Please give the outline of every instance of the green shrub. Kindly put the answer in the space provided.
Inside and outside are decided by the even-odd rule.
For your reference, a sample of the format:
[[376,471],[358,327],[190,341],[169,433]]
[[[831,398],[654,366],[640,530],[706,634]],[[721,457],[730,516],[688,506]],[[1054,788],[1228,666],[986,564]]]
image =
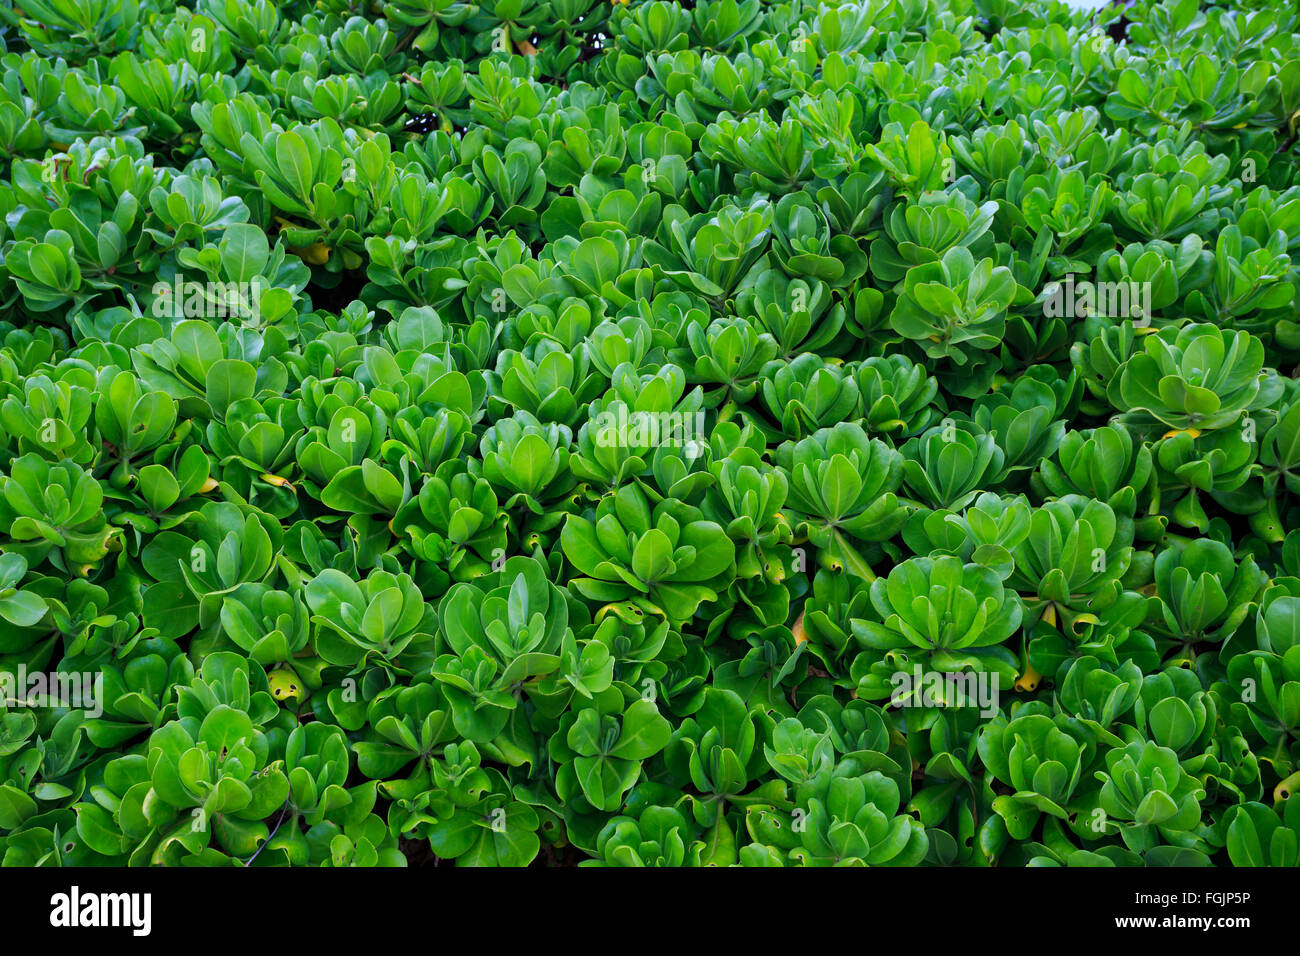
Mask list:
[[0,12],[0,855],[4,865],[397,865],[434,856],[463,865],[750,866],[1296,865],[1300,810],[1300,346],[1300,13],[1279,3],[1147,0],[1085,13],[1048,0],[895,0],[763,3],[758,0],[283,0],[4,0]]

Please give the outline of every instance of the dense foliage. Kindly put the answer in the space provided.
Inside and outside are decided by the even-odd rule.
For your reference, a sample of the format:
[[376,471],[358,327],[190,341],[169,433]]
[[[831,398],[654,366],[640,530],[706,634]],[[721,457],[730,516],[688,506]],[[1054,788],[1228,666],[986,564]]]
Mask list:
[[1300,277],[1300,14],[1283,2],[1143,1],[1091,15],[1043,0],[621,0],[4,0],[0,7],[0,621],[0,852],[6,865],[398,865],[435,858],[476,865],[1297,865],[1299,858],[1300,694],[1300,529]]

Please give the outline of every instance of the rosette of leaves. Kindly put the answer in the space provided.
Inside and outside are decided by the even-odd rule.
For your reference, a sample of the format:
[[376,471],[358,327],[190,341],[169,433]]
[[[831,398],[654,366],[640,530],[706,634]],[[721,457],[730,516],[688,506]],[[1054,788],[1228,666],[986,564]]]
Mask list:
[[[1208,865],[1208,859],[1198,859],[1205,844],[1197,832],[1201,822],[1201,800],[1206,796],[1197,779],[1185,771],[1173,750],[1150,741],[1136,741],[1123,748],[1110,749],[1105,755],[1106,769],[1096,771],[1095,776],[1102,784],[1097,803],[1111,821],[1118,821],[1118,831],[1126,846],[1135,852],[1157,851],[1155,857],[1147,856],[1148,861],[1173,858],[1183,865]],[[1194,852],[1176,854],[1169,849],[1157,850],[1162,841],[1175,847]]]
[[[656,83],[642,85],[646,95],[668,93],[666,107],[692,139],[703,137],[707,122],[720,120],[724,112],[739,116],[759,110],[772,102],[774,92],[767,81],[768,70],[763,59],[742,51],[729,56],[722,52],[704,55],[696,50],[685,50],[675,56],[663,54],[647,60]],[[697,9],[693,33],[706,47],[729,51],[761,22],[761,7],[751,0],[738,3],[729,1]]]
[[1133,560],[1132,527],[1122,525],[1109,505],[1101,501],[1068,494],[1033,510],[1028,534],[1011,552],[1015,567],[1006,583],[1021,593],[1031,618],[1046,617],[1050,623],[1058,620],[1077,637],[1083,625],[1133,627],[1142,623],[1146,604],[1138,593],[1126,590],[1123,582]]
[[[1200,169],[1184,168],[1167,174],[1144,170],[1133,177],[1122,191],[1117,191],[1112,210],[1122,230],[1144,240],[1155,239],[1175,241],[1190,233],[1213,234],[1222,222],[1223,213],[1219,208],[1231,195],[1231,188],[1216,182],[1224,177],[1230,162],[1226,156],[1219,156],[1209,163],[1201,153]],[[1137,71],[1128,68],[1123,75],[1124,79],[1137,76]]]
[[193,665],[174,641],[153,638],[138,643],[117,661],[103,665],[102,716],[86,719],[85,730],[87,738],[98,747],[117,748],[143,732],[153,730],[174,717],[178,688],[191,684],[195,673]]
[[555,781],[556,793],[567,812],[579,813],[594,810],[607,813],[618,811],[626,795],[641,777],[643,762],[663,750],[671,738],[673,728],[662,715],[653,701],[639,698],[627,704],[622,691],[611,687],[585,706],[563,716],[557,733],[551,737],[548,747],[549,756],[558,766]]
[[870,599],[869,581],[854,575],[839,574],[824,568],[819,568],[813,579],[811,592],[806,596],[801,617],[801,625],[811,654],[815,655],[836,682],[846,680],[848,666],[857,649],[856,642],[852,640],[851,619],[866,617]]
[[447,345],[438,350],[442,354],[424,354],[412,349],[401,350],[394,357],[385,349],[374,346],[364,349],[362,369],[354,373],[361,382],[369,379],[370,397],[387,405],[391,416],[389,423],[390,441],[387,448],[381,447],[381,457],[391,465],[397,456],[387,449],[400,448],[430,472],[442,461],[457,456],[470,438],[471,427],[482,417],[488,376],[477,368],[471,367],[468,373],[461,371],[456,362],[485,364],[485,360],[455,356]]
[[[755,615],[745,613],[747,609],[738,605],[733,610],[734,623],[727,619],[710,621],[708,641],[713,634],[728,633],[749,645],[740,656],[713,665],[713,684],[717,687],[734,691],[741,695],[751,709],[784,714],[790,712],[787,696],[806,676],[805,663],[792,636],[792,629],[784,624],[766,624],[754,620]],[[719,624],[727,624],[726,631],[721,630]]]
[[908,269],[890,323],[892,328],[906,339],[916,343],[932,360],[947,360],[964,377],[974,377],[974,382],[955,387],[962,394],[982,392],[979,382],[992,378],[992,370],[980,371],[987,353],[999,346],[1005,327],[1006,312],[1017,296],[1017,284],[1010,270],[988,258],[976,261],[969,248],[958,246],[949,250],[939,260]]
[[6,551],[22,555],[32,567],[47,561],[61,572],[82,574],[105,557],[117,530],[107,524],[102,510],[104,495],[101,486],[85,469],[70,461],[52,463],[34,452],[10,461],[4,473],[0,473],[0,525],[7,529],[2,538]]
[[857,424],[843,423],[817,431],[800,441],[781,445],[777,452],[778,465],[789,481],[788,507],[798,532],[839,566],[868,581],[875,577],[856,542],[879,543],[892,537],[905,522],[909,510],[898,501],[896,493],[902,479],[903,462],[900,455],[881,440],[872,438]]
[[617,47],[637,55],[658,51],[673,52],[687,48],[690,44],[690,35],[692,16],[690,12],[669,7],[661,8],[639,8],[627,7],[622,10],[614,10],[610,17],[610,24],[616,27]]
[[[30,697],[20,698],[6,697],[6,712],[0,726],[6,735],[5,754],[0,755],[0,825],[8,832],[51,827],[74,834],[74,814],[68,811],[84,790],[90,755],[85,745],[84,712],[79,709],[66,710],[36,688]],[[75,845],[64,848],[70,861],[91,862]],[[13,687],[11,674],[6,673],[6,696]],[[44,849],[51,849],[54,841],[47,838]],[[62,712],[52,716],[48,713],[53,706]]]
[[[109,487],[106,491],[105,513],[112,524],[125,525],[140,533],[149,534],[174,527],[184,521],[192,512],[197,496],[213,489],[214,480],[210,472],[211,461],[199,445],[190,445],[177,455],[164,457],[163,463],[145,464],[138,471],[125,492]],[[263,495],[263,503],[270,506],[267,496]]]
[[[699,704],[712,672],[711,658],[700,643],[686,641],[678,630],[670,630],[667,648],[671,647],[675,653],[663,659],[667,669],[663,677],[656,682],[661,697],[674,714],[688,713]],[[649,687],[642,680],[642,694]]]
[[856,760],[848,758],[814,775],[795,790],[794,807],[786,811],[772,805],[757,804],[746,809],[746,827],[753,842],[740,850],[742,865],[858,866],[914,866],[924,859],[929,845],[924,826],[912,816],[899,812],[903,804],[897,783],[879,771],[863,772]]
[[1066,170],[1052,163],[1041,172],[1013,175],[1008,183],[1004,214],[1014,217],[1013,221],[1032,235],[1050,235],[1052,239],[1047,262],[1049,269],[1070,269],[1075,262],[1090,262],[1103,251],[1114,246],[1113,230],[1104,222],[1113,194],[1105,176],[1097,171],[1090,175],[1077,168]]
[[1142,350],[1141,337],[1151,333],[1150,329],[1140,329],[1132,322],[1113,323],[1108,320],[1085,320],[1084,339],[1073,343],[1070,348],[1071,363],[1079,369],[1086,389],[1091,397],[1081,404],[1081,410],[1092,415],[1108,416],[1123,406],[1119,392],[1121,380],[1120,372],[1129,358]]
[[566,558],[582,576],[572,579],[571,586],[586,599],[604,604],[629,601],[649,614],[661,615],[674,625],[690,620],[703,602],[717,600],[735,570],[735,545],[720,525],[704,519],[697,509],[668,499],[652,506],[645,493],[635,485],[626,485],[599,503],[592,520],[580,515],[570,515],[561,533],[561,545]]
[[321,494],[321,501],[337,510],[348,511],[342,504],[355,498],[355,505],[351,510],[360,515],[392,515],[407,503],[410,490],[416,479],[412,472],[436,472],[444,463],[463,458],[465,447],[473,441],[472,417],[454,408],[439,408],[431,412],[415,406],[409,406],[399,411],[389,423],[390,437],[381,443],[378,457],[361,459],[358,464],[350,464],[335,472]]
[[789,362],[772,362],[763,370],[760,390],[771,419],[777,422],[777,433],[786,438],[798,440],[821,428],[855,417],[860,401],[856,380],[839,366],[828,362],[814,352],[806,352]]
[[421,486],[419,493],[398,510],[392,522],[394,532],[409,539],[408,547],[416,557],[446,568],[451,578],[457,581],[469,580],[487,572],[493,559],[506,553],[508,517],[501,509],[495,492],[476,461],[455,459],[443,463]]
[[771,268],[759,270],[756,266],[741,283],[734,298],[736,315],[750,320],[758,331],[769,333],[778,345],[778,357],[788,360],[804,352],[814,351],[827,356],[839,356],[853,342],[843,334],[847,315],[844,306],[837,301],[831,286],[815,277],[789,276],[779,269]]
[[998,687],[988,688],[992,693],[980,694],[970,685],[950,689],[928,686],[923,674],[919,694],[911,699],[899,715],[899,730],[907,741],[901,756],[917,775],[907,807],[927,828],[931,841],[927,858],[930,863],[980,865],[994,856],[974,838],[970,847],[964,844],[964,834],[976,834],[978,827],[997,817],[992,808],[993,793],[988,778],[979,779],[974,734],[998,708]]
[[[405,686],[393,684],[378,691],[367,700],[363,698],[364,686],[337,687],[330,690],[323,705],[332,720],[345,729],[363,735],[351,744],[357,758],[357,769],[368,778],[381,781],[380,793],[394,802],[389,817],[395,828],[405,833],[409,822],[412,826],[427,803],[419,798],[428,791],[431,761],[446,747],[460,738],[452,723],[451,709],[438,681],[428,680]],[[398,775],[409,767],[407,777]]]
[[281,849],[290,864],[328,867],[404,867],[407,860],[397,845],[397,839],[381,818],[372,812],[375,803],[376,787],[371,784],[353,788],[350,794],[352,800],[348,805],[332,813],[331,817],[311,827],[304,834],[293,826],[283,825],[267,842],[268,854]]
[[[158,265],[159,253],[141,231],[143,217],[136,195],[148,194],[162,173],[149,163],[135,163],[129,146],[115,146],[111,150],[124,160],[122,193],[88,182],[103,165],[96,165],[98,148],[106,144],[79,141],[65,147],[69,176],[58,175],[54,162],[42,169],[35,160],[17,162],[21,169],[25,165],[36,196],[24,195],[37,201],[27,204],[32,213],[7,241],[6,265],[27,312],[35,315],[63,305],[75,313],[92,311],[133,280],[146,279]],[[88,84],[80,71],[66,71],[63,86],[97,125],[113,128],[112,114],[123,120],[129,115],[123,94],[113,84]],[[107,228],[113,239],[101,245],[96,238],[101,228]],[[66,110],[74,124],[81,125],[76,108]],[[140,249],[138,260],[124,253],[133,248]],[[34,180],[44,171],[44,181],[37,187]],[[144,132],[137,126],[126,134]],[[78,135],[68,130],[69,140]]]
[[848,174],[816,189],[816,198],[833,229],[866,240],[878,235],[882,210],[886,207],[892,197],[890,191],[884,187],[885,176],[882,172],[873,173],[860,169],[852,169]]
[[982,491],[991,490],[1002,477],[1005,455],[994,437],[973,423],[948,418],[907,441],[900,450],[903,457],[903,483],[916,501],[931,508],[957,510],[965,507]]
[[640,298],[648,295],[653,272],[647,269],[642,255],[647,247],[639,237],[634,243],[620,228],[580,240],[572,236],[565,236],[555,241],[550,247],[556,257],[552,288],[583,297],[589,302],[597,303],[602,300],[617,308],[632,306]]
[[1230,510],[1251,513],[1267,506],[1260,496],[1242,493],[1248,482],[1262,470],[1257,461],[1258,445],[1247,438],[1246,423],[1239,422],[1223,428],[1199,434],[1193,431],[1179,430],[1159,439],[1152,445],[1162,510],[1168,512],[1176,524],[1205,533],[1210,529],[1210,519],[1205,510],[1201,494],[1207,494]]
[[633,605],[625,609],[632,620],[628,620],[616,613],[610,613],[581,632],[585,653],[587,644],[598,643],[607,648],[612,680],[643,691],[654,686],[668,672],[668,662],[685,654],[685,649],[680,634],[671,630],[667,621],[644,621],[643,611]]
[[765,109],[738,120],[722,115],[704,131],[701,141],[701,151],[711,159],[718,160],[737,173],[737,185],[746,191],[753,189],[765,192],[783,194],[788,198],[797,193],[801,184],[811,179],[815,162],[829,160],[830,146],[809,147],[807,132],[802,124],[790,118],[774,123]]
[[693,380],[717,387],[706,393],[705,406],[715,407],[725,402],[740,404],[748,403],[758,391],[762,369],[777,356],[780,347],[772,335],[741,317],[719,317],[705,328],[699,325],[688,326],[687,336],[694,359]]
[[1142,680],[1140,694],[1135,702],[1132,740],[1145,739],[1175,752],[1188,772],[1198,777],[1217,770],[1217,761],[1211,751],[1218,718],[1218,711],[1214,696],[1205,690],[1197,674],[1185,668],[1167,668],[1159,673],[1146,675]]
[[1256,617],[1257,649],[1234,651],[1230,640],[1220,649],[1220,658],[1228,656],[1225,677],[1210,688],[1219,702],[1219,710],[1228,724],[1239,729],[1260,761],[1269,763],[1281,778],[1295,772],[1300,753],[1294,742],[1300,734],[1300,644],[1291,640],[1293,604],[1288,598],[1298,589],[1292,579],[1284,579],[1279,584],[1267,589]]
[[422,593],[408,574],[376,569],[359,581],[336,569],[330,568],[320,572],[306,584],[306,598],[312,612],[312,623],[316,625],[315,650],[326,663],[349,668],[355,673],[372,663],[395,668],[413,668],[428,662],[433,652],[434,610],[425,604]]
[[284,771],[288,779],[290,805],[294,814],[302,817],[309,827],[320,823],[333,811],[349,805],[353,796],[345,787],[350,767],[350,756],[346,735],[340,727],[317,720],[294,728],[286,741]]
[[[654,373],[633,374],[630,365],[620,365],[613,374],[613,387],[588,408],[587,420],[577,434],[577,447],[570,462],[573,476],[609,491],[644,473],[648,466],[658,475],[665,455],[686,460],[697,472],[703,465],[704,394],[699,386],[686,393],[686,376],[679,367],[667,364]],[[664,491],[675,494],[679,489],[666,485]]]
[[[269,398],[265,405],[252,398],[243,398],[233,402],[221,412],[223,420],[211,422],[208,427],[208,444],[217,458],[220,478],[231,485],[244,499],[279,517],[293,513],[297,504],[291,481],[291,469],[296,444],[304,433],[299,426],[296,402]],[[252,366],[248,365],[246,372],[250,383],[253,375]],[[351,479],[352,466],[345,469]]]
[[[251,397],[262,387],[278,394],[286,390],[288,373],[284,363],[275,355],[263,354],[264,339],[255,335],[236,335],[228,325],[225,338],[207,321],[187,320],[174,323],[169,335],[143,342],[131,350],[131,362],[143,388],[164,393],[172,398],[179,416],[213,417],[213,400],[222,411],[238,398]],[[257,361],[251,388],[246,376],[250,358]]]
[[990,776],[1011,788],[1013,792],[995,797],[992,805],[1013,840],[1027,840],[1044,815],[1068,822],[1080,796],[1076,795],[1096,754],[1096,745],[1089,731],[1064,715],[1053,718],[1041,713],[1032,713],[1010,719],[1000,714],[982,728],[976,738],[977,751]]
[[1227,721],[1226,715],[1219,713],[1220,721],[1203,753],[1186,760],[1189,771],[1202,782],[1211,801],[1218,802],[1224,799],[1258,798],[1263,789],[1261,761],[1241,728]]
[[522,351],[505,350],[498,354],[496,370],[500,380],[499,398],[515,409],[530,412],[542,423],[558,423],[573,427],[578,420],[580,407],[598,396],[604,385],[603,378],[592,370],[585,350],[572,353],[558,343],[544,339]]
[[[149,193],[150,205],[162,228],[146,225],[145,233],[165,243],[173,242],[169,229],[178,242],[201,238],[205,232],[246,221],[248,214],[247,204],[237,195],[227,195],[217,177],[210,175],[181,175],[164,181]],[[187,10],[166,24],[167,43],[176,45],[183,57],[196,56],[229,57],[229,63],[233,68],[234,62],[229,53],[228,38],[208,29],[211,24],[206,18]],[[209,34],[204,50],[194,49],[193,36],[185,27],[189,21],[194,21],[193,28]],[[188,134],[182,134],[182,152]]]
[[142,625],[142,616],[135,609],[127,610],[121,602],[132,593],[136,583],[134,577],[118,576],[105,579],[101,585],[78,577],[56,588],[56,578],[34,578],[31,583],[47,602],[50,610],[49,625],[64,639],[64,657],[97,663],[114,656],[119,657],[130,653],[139,642],[152,639],[155,633]]
[[[571,632],[565,634],[558,652],[559,664],[553,672],[529,688],[530,697],[539,712],[549,717],[556,717],[569,707],[575,699],[590,700],[615,684],[616,658],[611,646],[616,643],[616,628],[611,626],[579,642]],[[624,646],[636,656],[643,656],[647,650],[662,647],[668,623],[661,621],[661,630],[646,632],[644,628],[630,634]],[[635,678],[643,661],[631,661],[624,674]],[[640,680],[639,685],[642,691],[654,686],[654,678],[647,677]],[[621,623],[615,614],[605,618],[612,624]],[[626,686],[637,686],[636,681],[623,681]],[[640,611],[629,605],[620,610]]]
[[135,109],[136,116],[147,124],[152,135],[162,142],[179,146],[193,144],[197,138],[194,125],[186,109],[197,93],[198,75],[191,63],[165,63],[157,59],[139,59],[133,54],[114,59],[110,75],[120,86],[127,100]]
[[472,742],[448,744],[443,755],[432,762],[432,788],[424,794],[427,805],[418,833],[427,837],[430,847],[439,858],[457,860],[457,865],[523,867],[532,862],[541,847],[538,832],[541,821],[536,810],[513,795],[509,782],[498,769],[482,766],[480,754]]
[[[771,743],[764,743],[764,752],[768,765],[784,780],[797,786],[821,771],[831,768],[836,761],[835,743],[829,730],[820,731],[806,726],[796,717],[786,717],[770,729]],[[768,789],[775,791],[781,786],[774,782]]]
[[[406,686],[396,685],[374,695],[355,723],[368,724],[366,737],[355,742],[357,769],[379,783],[373,792],[391,801],[387,815],[390,831],[412,837],[428,835],[429,825],[437,821],[432,808],[445,811],[452,789],[464,779],[473,800],[479,790],[471,781],[478,776],[478,753],[473,744],[455,742],[459,738],[451,724],[451,712],[434,682]],[[416,760],[407,777],[399,778],[395,774]],[[432,791],[434,774],[445,791]],[[447,773],[447,766],[463,767],[463,773]],[[357,786],[351,793],[367,793]],[[461,763],[459,759],[469,753],[469,758]]]
[[[502,505],[507,512],[525,510],[540,519],[543,526],[553,527],[560,517],[549,505],[569,491],[575,483],[567,468],[571,435],[566,426],[540,423],[531,413],[518,411],[511,417],[498,420],[484,432],[479,447],[483,468],[483,476],[507,498]],[[553,519],[543,518],[552,512]]]
[[[127,370],[116,375],[108,386],[107,393],[95,406],[95,424],[103,440],[113,452],[99,459],[100,469],[112,459],[116,461],[110,476],[110,483],[116,485],[140,467],[140,459],[166,446],[176,424],[175,404],[167,394],[161,391],[143,391],[137,378]],[[59,415],[63,421],[74,421],[69,416]],[[35,412],[40,407],[28,400]]]
[[[569,143],[556,139],[551,142],[545,162],[557,172],[550,182],[553,187],[566,180],[577,182],[572,196],[555,197],[541,216],[542,231],[549,239],[575,233],[584,237],[625,232],[631,235],[648,236],[656,230],[663,206],[663,195],[654,188],[656,170],[651,166],[630,167],[623,176],[626,189],[608,189],[609,175],[602,180],[589,163],[600,162],[607,172],[616,172],[623,163],[624,134],[616,119],[609,120],[609,106],[600,109],[606,119],[598,123],[604,129],[585,129],[575,125]],[[599,150],[609,150],[598,157],[592,154]]]
[[849,235],[833,232],[824,214],[808,192],[792,192],[783,196],[776,204],[773,221],[773,258],[787,274],[793,277],[814,278],[836,289],[857,281],[867,270],[867,253],[864,245]]
[[1066,432],[1057,450],[1039,463],[1038,470],[1030,476],[1030,488],[1042,498],[1079,495],[1105,502],[1121,522],[1133,521],[1141,510],[1145,516],[1135,522],[1135,535],[1148,540],[1157,536],[1163,527],[1163,519],[1154,513],[1156,487],[1151,450],[1147,443],[1134,440],[1132,432],[1120,425],[1108,425],[1092,429]]
[[968,136],[962,135],[950,137],[949,144],[963,168],[970,171],[980,182],[981,188],[988,189],[1000,183],[1004,184],[1017,170],[1032,165],[1032,147],[1023,127],[1013,119],[1002,125],[981,127]]
[[243,710],[223,703],[212,708],[202,719],[184,718],[168,723],[151,734],[147,754],[120,758],[118,783],[120,804],[111,810],[97,802],[78,805],[78,831],[95,852],[114,858],[143,862],[176,864],[186,856],[207,864],[229,862],[224,856],[250,857],[271,833],[267,820],[283,808],[289,795],[289,783],[279,762],[269,766],[270,741]]
[[931,190],[909,201],[894,205],[883,219],[884,234],[871,243],[871,272],[885,282],[895,283],[903,280],[910,268],[940,261],[946,253],[957,247],[964,247],[974,256],[982,257],[993,250],[993,235],[991,231],[998,206],[993,200],[978,205],[959,190]]
[[1117,407],[1128,413],[1137,413],[1136,421],[1155,419],[1173,430],[1207,431],[1233,424],[1246,412],[1270,405],[1280,393],[1281,383],[1271,380],[1263,368],[1265,355],[1262,343],[1248,332],[1227,330],[1208,324],[1191,324],[1180,327],[1169,326],[1141,339],[1141,348],[1128,357],[1119,371],[1119,389],[1111,397],[1118,398]]
[[[366,238],[368,292],[395,306],[433,306],[440,309],[451,306],[458,296],[458,289],[448,285],[461,279],[460,264],[466,249],[466,242],[457,235],[445,235],[424,243],[391,235],[386,237],[370,236]],[[459,194],[457,204],[445,212],[445,218],[453,228],[469,231],[491,211],[491,199],[477,182],[469,178],[457,179],[449,172],[442,188]]]
[[457,731],[465,738],[493,752],[500,751],[507,763],[517,763],[533,746],[531,733],[516,726],[504,734],[526,690],[559,667],[561,646],[569,630],[568,604],[562,591],[547,580],[546,568],[534,558],[514,557],[507,560],[498,574],[486,576],[473,582],[454,584],[438,604],[438,625],[450,652],[439,656],[433,666],[433,676],[448,699]]
[[618,816],[606,823],[597,837],[597,859],[581,862],[582,866],[655,867],[702,866],[701,853],[706,844],[697,838],[699,827],[677,808],[662,806],[644,807],[638,816]]
[[[1017,594],[1006,589],[996,572],[979,564],[965,563],[954,555],[915,557],[896,565],[886,577],[878,578],[871,585],[871,602],[876,615],[850,622],[854,636],[864,648],[882,655],[891,655],[897,670],[904,669],[913,656],[930,670],[955,673],[966,669],[996,672],[1009,683],[1014,677],[1014,658],[1001,645],[1019,629],[1024,612]],[[859,682],[860,695],[887,696],[887,691],[875,681]]]
[[1215,243],[1211,281],[1187,295],[1186,309],[1191,316],[1204,318],[1212,322],[1234,321],[1235,327],[1260,335],[1272,335],[1280,320],[1287,321],[1293,312],[1296,289],[1288,277],[1293,262],[1287,252],[1288,240],[1285,233],[1275,231],[1262,241],[1244,233],[1234,224],[1222,228]]
[[411,44],[412,48],[428,54],[436,50],[442,26],[455,27],[465,22],[474,9],[468,5],[452,0],[390,0],[383,5],[384,16],[390,21],[408,28],[420,28]]
[[157,533],[141,552],[141,565],[154,581],[143,591],[144,622],[158,629],[162,637],[179,638],[196,627],[207,629],[216,627],[225,597],[239,596],[241,591],[267,582],[278,570],[277,561],[283,542],[283,527],[269,515],[254,508],[225,502],[207,502],[176,529]]
[[886,356],[873,356],[863,360],[854,368],[866,426],[873,431],[909,438],[921,434],[943,414],[934,404],[939,388],[937,380],[926,373],[925,369],[900,353]]
[[220,614],[221,628],[225,635],[251,659],[264,666],[280,663],[289,664],[297,656],[308,657],[300,653],[307,648],[310,636],[310,611],[301,593],[270,589],[247,588],[222,600]]
[[919,510],[910,517],[902,532],[905,543],[915,554],[949,554],[984,565],[996,571],[1004,579],[1011,573],[1013,566],[1011,550],[1021,543],[1030,532],[1032,508],[1023,496],[1011,500],[990,492],[984,492],[963,512],[954,512],[947,509]]
[[[1120,741],[1109,737],[1121,731],[1127,732],[1133,729],[1128,723],[1120,724],[1140,702],[1143,686],[1143,672],[1136,662],[1127,660],[1117,666],[1090,654],[1084,654],[1072,660],[1062,668],[1064,675],[1060,681],[1057,702],[1060,711],[1075,716],[1095,733],[1097,737],[1114,744]],[[1190,676],[1199,689],[1199,683],[1194,674]]]
[[294,724],[294,716],[278,707],[264,670],[249,663],[240,654],[218,649],[203,659],[190,682],[175,687],[175,713],[179,719],[194,718],[201,720],[216,706],[224,704],[243,711],[260,727],[265,727],[279,741],[278,731],[289,732]]
[[785,561],[793,535],[781,511],[788,498],[789,489],[787,475],[779,470],[764,469],[757,453],[747,447],[736,450],[724,460],[711,462],[709,468],[715,480],[705,493],[701,508],[704,517],[719,524],[737,545],[736,573],[739,578],[750,578],[761,575],[774,584],[780,584],[785,578]]
[[[876,704],[857,698],[842,703],[830,694],[819,694],[808,699],[798,711],[796,721],[801,729],[828,738],[836,756],[855,760],[864,770],[878,770],[895,780],[904,796],[910,795],[911,775],[906,742],[902,735],[896,732],[888,714]],[[816,760],[798,762],[794,765],[802,776],[806,768],[815,773],[822,758],[815,752]]]
[[1121,249],[1107,249],[1097,258],[1097,280],[1129,284],[1130,289],[1147,287],[1150,291],[1150,304],[1152,311],[1158,314],[1183,299],[1185,295],[1206,280],[1212,253],[1204,248],[1204,240],[1193,232],[1176,244],[1159,240],[1127,244]]
[[[295,300],[305,289],[313,273],[301,257],[310,257],[320,246],[309,251],[298,248],[296,243],[287,244],[295,235],[293,227],[283,227],[282,240],[274,243],[262,229],[248,223],[230,223],[225,226],[219,241],[200,250],[181,246],[176,255],[179,274],[199,281],[188,290],[184,302],[164,294],[152,303],[152,309],[175,320],[197,313],[204,315],[225,315],[252,329],[266,329],[283,323],[292,329]],[[361,176],[378,163],[377,146],[372,143],[362,148],[372,162],[363,164]],[[349,260],[355,268],[361,262],[348,247],[333,261]],[[340,143],[330,150],[336,156],[347,147]],[[342,241],[350,241],[346,226],[339,234]],[[232,285],[241,298],[231,300]],[[160,270],[162,278],[173,278]],[[293,160],[303,159],[300,153]]]
[[[877,144],[866,144],[864,148],[867,156],[873,164],[883,170],[893,186],[913,201],[929,192],[942,190],[944,186],[944,170],[952,161],[951,152],[943,132],[932,129],[913,108],[896,111],[899,119],[884,125]],[[904,120],[910,121],[905,128]]]
[[1172,651],[1177,661],[1195,661],[1198,647],[1208,644],[1223,644],[1255,609],[1265,578],[1252,556],[1246,554],[1238,563],[1229,547],[1209,537],[1187,541],[1182,547],[1170,546],[1156,556],[1154,567],[1156,595],[1149,600],[1148,622],[1154,631],[1168,642],[1166,651]]
[[691,788],[683,803],[690,807],[695,822],[705,829],[705,849],[702,860],[705,864],[730,865],[735,859],[735,838],[727,814],[731,806],[743,806],[759,800],[771,800],[773,791],[784,788],[772,781],[755,793],[747,793],[767,768],[764,752],[764,740],[771,731],[759,728],[739,694],[715,686],[705,689],[700,708],[677,727],[664,748],[663,759],[673,785]]
[[765,252],[769,243],[772,224],[772,206],[765,200],[756,200],[750,207],[724,206],[714,215],[702,213],[691,217],[682,207],[670,206],[665,209],[662,223],[655,237],[646,241],[642,250],[646,261],[681,289],[698,293],[713,303],[719,303],[737,288],[741,280]]
[[[505,346],[524,344],[537,338],[547,338],[560,343],[571,349],[576,348],[585,341],[592,331],[593,317],[590,305],[581,299],[571,297],[547,303],[535,302],[509,316],[507,323],[501,328],[501,344]],[[661,298],[666,304],[667,296]]]
[[[384,165],[380,156],[388,149],[386,134],[378,134],[379,140],[366,139],[358,141],[353,130],[344,128],[330,115],[309,125],[295,124],[284,130],[276,126],[258,135],[246,130],[238,140],[245,176],[255,180],[267,203],[281,218],[282,249],[296,250],[301,261],[330,274],[361,267],[364,244],[357,227],[369,223],[373,215],[375,193],[393,187],[393,169]],[[349,56],[372,61],[380,56],[374,42],[385,43],[394,37],[386,29],[353,17],[331,39],[347,44]],[[354,160],[345,180],[344,158]],[[355,71],[362,75],[369,71],[363,67]]]
[[[651,361],[659,354],[653,350],[666,344],[663,339],[655,334],[654,311],[650,310],[648,315],[639,310],[636,314],[625,315],[617,319],[607,319],[596,324],[585,337],[583,344],[593,365],[613,384],[616,374],[621,381],[629,371],[635,376],[645,372],[654,372]],[[680,299],[688,299],[689,293],[670,293]]]
[[[1010,389],[1002,389],[976,399],[971,414],[972,420],[984,431],[994,436],[1004,455],[1004,472],[1007,477],[1035,468],[1054,453],[1065,435],[1066,421],[1061,417],[1070,414],[1070,409],[1058,407],[1058,396],[1050,385],[1026,373],[1017,379]],[[1076,383],[1072,373],[1071,384]]]

